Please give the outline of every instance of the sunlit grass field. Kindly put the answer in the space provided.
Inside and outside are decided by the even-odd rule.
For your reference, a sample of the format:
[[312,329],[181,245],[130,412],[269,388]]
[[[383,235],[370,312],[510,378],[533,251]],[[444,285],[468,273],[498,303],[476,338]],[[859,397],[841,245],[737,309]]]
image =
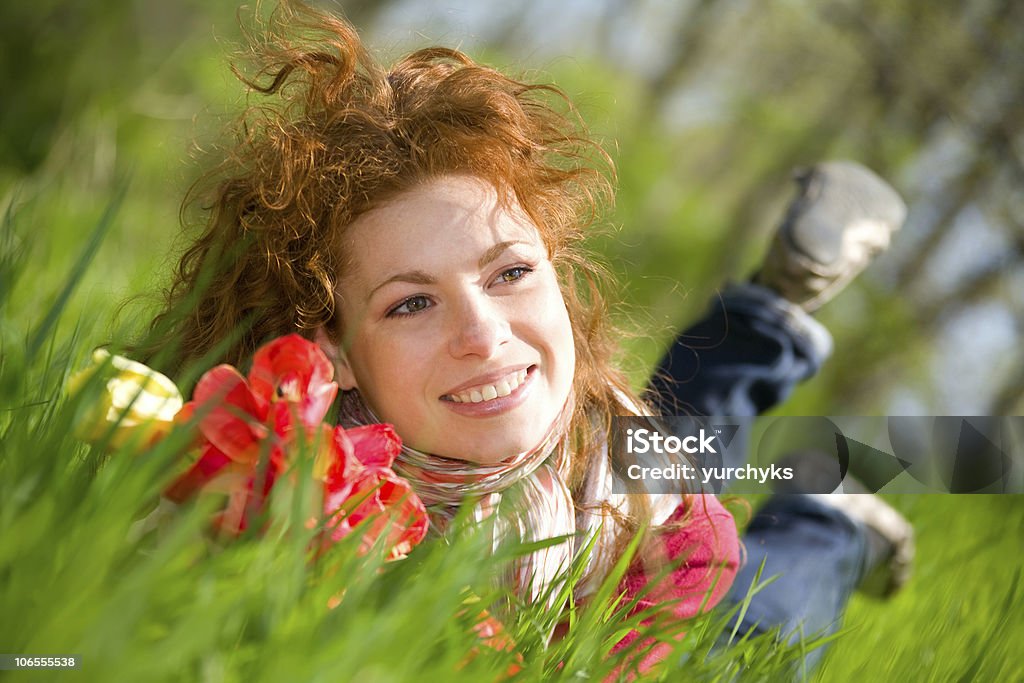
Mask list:
[[[76,414],[90,398],[88,389],[68,397],[66,383],[104,329],[84,310],[72,318],[70,304],[122,208],[123,185],[78,242],[79,252],[67,274],[52,277],[53,290],[39,295],[47,304],[4,319],[0,470],[0,598],[0,642],[5,653],[27,656],[75,656],[80,664],[76,672],[2,672],[9,679],[54,680],[66,675],[95,681],[184,680],[464,681],[503,680],[514,673],[518,680],[600,680],[629,675],[637,660],[610,651],[632,628],[675,647],[667,661],[699,678],[746,670],[768,679],[792,670],[801,649],[778,647],[768,640],[737,639],[728,649],[718,648],[729,614],[725,611],[683,624],[668,622],[653,612],[634,613],[615,591],[635,547],[629,550],[588,605],[552,610],[545,605],[566,603],[581,568],[571,567],[556,594],[528,606],[495,587],[507,564],[530,546],[492,553],[487,525],[456,535],[454,541],[428,540],[403,560],[385,563],[382,552],[358,553],[358,534],[314,558],[314,530],[305,524],[314,494],[300,485],[272,495],[267,517],[241,538],[227,541],[209,533],[210,501],[166,511],[158,505],[160,493],[183,466],[188,436],[177,431],[153,447],[130,445],[114,452],[82,443],[71,434]],[[1,268],[4,314],[14,309],[12,293],[39,279],[29,263],[33,233],[19,229],[22,215],[12,210],[4,221]],[[515,646],[491,645],[473,632],[482,610],[500,617]],[[569,636],[548,644],[548,636],[560,621],[571,625]]]
[[[514,653],[482,647],[472,634],[465,601],[468,587],[487,605],[503,598],[487,591],[502,558],[487,559],[479,537],[449,546],[428,542],[406,560],[384,566],[374,557],[360,558],[346,545],[321,562],[308,561],[308,532],[293,522],[288,500],[280,502],[266,534],[226,545],[213,541],[205,531],[206,508],[185,508],[149,532],[133,525],[153,509],[160,489],[182,465],[174,439],[149,452],[104,454],[69,435],[75,405],[62,391],[70,372],[82,366],[94,345],[123,342],[139,331],[147,300],[117,304],[159,278],[162,256],[150,253],[150,243],[169,242],[169,232],[148,239],[135,226],[154,219],[129,183],[116,178],[85,193],[75,180],[57,176],[49,183],[8,196],[0,264],[2,316],[2,405],[0,409],[0,643],[5,653],[79,655],[83,663],[80,672],[4,672],[6,679],[159,680],[486,680],[499,678],[514,663],[522,680],[601,679],[622,665],[608,650],[638,618],[625,619],[609,585],[606,603],[577,611],[576,626],[567,639],[545,648],[542,635],[559,617],[538,607],[513,609],[507,628],[519,644]],[[1020,556],[1024,539],[1024,509],[1018,496],[900,496],[895,502],[917,526],[919,557],[914,580],[887,604],[854,598],[843,630],[815,676],[821,680],[1022,680],[1024,666],[1018,642],[1024,634]],[[743,678],[773,680],[795,676],[793,651],[762,640],[712,648],[725,617],[717,615],[690,625],[672,666],[661,671],[666,680]],[[672,627],[655,625],[652,632],[674,643]],[[328,606],[344,590],[340,605]]]
[[[600,680],[625,670],[610,649],[641,617],[625,617],[609,582],[603,599],[575,612],[569,637],[545,647],[543,634],[562,616],[538,607],[514,606],[505,619],[517,647],[509,652],[483,646],[470,629],[477,606],[506,602],[490,588],[506,557],[489,558],[480,534],[450,545],[428,541],[404,561],[385,564],[344,544],[314,564],[308,557],[309,533],[296,517],[294,501],[277,500],[266,533],[226,544],[212,540],[204,528],[210,509],[186,507],[149,530],[135,524],[153,510],[160,491],[182,464],[174,439],[146,453],[108,453],[81,443],[69,434],[75,406],[63,392],[68,378],[99,344],[128,345],[143,332],[179,248],[177,207],[196,166],[187,153],[189,140],[209,133],[153,97],[152,83],[142,83],[124,105],[97,104],[64,125],[44,163],[29,175],[0,170],[0,615],[0,653],[40,655],[73,654],[83,658],[78,672],[0,672],[2,680],[189,681],[498,681],[513,665],[522,669],[514,680]],[[1024,501],[1020,496],[894,496],[919,533],[915,577],[900,595],[885,603],[854,597],[843,629],[811,681],[1024,681],[1022,558],[1024,554]],[[673,643],[677,651],[656,674],[664,680],[783,680],[804,675],[793,666],[800,648],[783,648],[765,640],[718,646],[727,615],[718,613],[684,626],[653,624],[650,634]],[[197,80],[210,102],[225,102],[223,63],[196,60]],[[637,273],[624,286],[635,301],[656,301],[651,291],[676,287]],[[668,330],[631,340],[631,357],[650,360]],[[678,235],[698,254],[714,236],[709,232]],[[710,198],[693,202],[692,212],[716,218]],[[210,120],[217,121],[222,105],[209,104]],[[153,76],[174,83],[180,72]],[[631,244],[627,226],[617,238]],[[470,589],[479,601],[466,606]],[[628,189],[619,206],[630,207]]]

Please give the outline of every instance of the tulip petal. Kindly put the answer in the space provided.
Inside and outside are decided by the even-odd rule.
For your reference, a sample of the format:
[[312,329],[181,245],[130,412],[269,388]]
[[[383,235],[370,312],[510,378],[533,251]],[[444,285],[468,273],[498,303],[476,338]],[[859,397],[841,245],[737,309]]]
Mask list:
[[193,394],[196,412],[200,417],[200,430],[207,440],[236,462],[255,463],[260,451],[260,441],[268,435],[268,429],[262,424],[269,406],[253,395],[243,378],[236,369],[228,365],[220,365],[205,373],[197,385]]
[[325,516],[329,519],[328,530],[330,541],[338,541],[357,529],[362,535],[360,546],[361,552],[368,552],[382,536],[389,559],[397,559],[407,554],[411,548],[423,540],[427,532],[427,514],[424,506],[407,481],[399,477],[389,470],[367,470],[346,488],[327,493],[324,500]]
[[299,405],[298,416],[301,423],[308,427],[320,424],[324,419],[335,399],[339,389],[337,383],[333,382],[322,384],[310,384],[308,394]]
[[225,467],[232,463],[232,460],[225,455],[214,446],[208,444],[199,459],[183,474],[164,490],[164,497],[179,504],[190,498],[221,473]]
[[302,423],[308,427],[321,424],[336,395],[338,388],[333,380],[334,368],[320,347],[314,343],[296,334],[290,334],[271,341],[259,349],[254,356],[249,381],[254,395],[267,402],[279,400],[299,405],[297,416]]
[[92,365],[69,378],[69,390],[73,395],[91,386],[89,400],[78,408],[73,427],[75,435],[86,441],[105,444],[108,449],[118,450],[132,442],[139,450],[156,442],[168,433],[183,404],[181,394],[171,380],[144,365],[120,356],[113,356],[103,348],[93,352]]
[[328,492],[334,492],[349,487],[356,477],[364,468],[360,461],[356,458],[353,444],[348,435],[348,431],[340,427],[336,427],[331,434],[330,449],[330,462],[327,468],[325,480]]
[[345,430],[346,435],[352,442],[355,456],[366,468],[390,468],[401,450],[401,439],[390,424],[382,423],[362,426]]

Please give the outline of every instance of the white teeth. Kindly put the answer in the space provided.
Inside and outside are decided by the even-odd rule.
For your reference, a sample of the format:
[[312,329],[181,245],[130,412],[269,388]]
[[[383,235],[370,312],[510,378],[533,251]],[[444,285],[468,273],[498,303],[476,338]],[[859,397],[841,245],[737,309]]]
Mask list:
[[493,384],[480,386],[466,392],[448,395],[449,399],[457,403],[478,403],[509,395],[526,380],[528,370],[523,370],[513,373]]

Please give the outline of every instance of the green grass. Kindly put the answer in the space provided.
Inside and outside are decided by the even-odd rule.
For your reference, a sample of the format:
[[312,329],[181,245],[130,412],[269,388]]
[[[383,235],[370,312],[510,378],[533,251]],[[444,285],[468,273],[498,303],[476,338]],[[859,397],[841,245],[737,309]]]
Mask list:
[[[494,587],[494,580],[524,547],[490,555],[487,529],[468,530],[451,543],[429,540],[403,561],[384,564],[379,554],[360,557],[352,543],[342,543],[314,561],[309,550],[314,532],[304,526],[312,491],[275,494],[263,530],[229,543],[211,537],[205,527],[212,508],[200,502],[160,516],[160,523],[150,524],[162,490],[184,464],[182,435],[174,435],[149,450],[112,452],[82,443],[70,434],[80,398],[63,395],[68,376],[88,354],[96,337],[85,314],[68,324],[68,308],[122,201],[120,192],[97,217],[66,277],[50,279],[51,292],[33,294],[51,303],[31,313],[12,304],[11,293],[33,281],[29,258],[32,232],[11,212],[4,224],[0,279],[11,286],[4,293],[0,417],[0,560],[0,649],[10,654],[75,654],[83,659],[77,678],[96,681],[496,680],[515,662],[523,680],[603,679],[616,670],[628,671],[629,663],[609,649],[646,615],[631,615],[614,590],[629,558],[625,556],[592,605],[574,609],[571,636],[549,645],[545,636],[564,615],[538,604],[523,606]],[[677,643],[681,625],[656,623],[645,630],[687,652],[708,651],[726,616],[718,614],[688,625],[687,641]],[[472,632],[473,617],[483,605],[499,610],[517,645],[513,652],[482,646]],[[733,659],[719,656],[687,665],[697,671],[712,665],[727,671]],[[6,672],[3,678],[49,680],[60,675],[53,672]],[[783,666],[796,655],[781,648],[770,659]],[[746,642],[735,651],[753,653],[767,644]],[[480,599],[467,608],[466,595]]]
[[893,600],[883,603],[855,597],[847,614],[847,633],[825,659],[819,680],[853,680],[999,681],[1024,680],[1024,660],[1019,643],[1024,634],[1024,614],[1019,609],[1023,596],[1021,554],[1024,547],[1024,509],[1020,495],[895,495],[895,502],[916,526],[918,560],[912,580]]
[[[318,681],[497,680],[519,655],[520,680],[602,680],[624,664],[609,648],[641,619],[616,601],[614,575],[600,598],[573,611],[574,628],[566,639],[548,645],[543,636],[562,615],[514,602],[504,618],[517,643],[516,654],[480,646],[471,630],[465,599],[469,589],[482,600],[475,605],[503,605],[511,600],[493,588],[493,579],[516,551],[492,558],[486,550],[486,533],[467,533],[452,544],[429,540],[404,561],[385,564],[376,556],[360,557],[348,543],[313,563],[307,550],[312,533],[303,526],[302,505],[284,496],[277,498],[265,532],[230,543],[217,542],[204,531],[209,508],[185,506],[145,533],[135,524],[153,510],[160,490],[181,466],[181,445],[174,438],[147,452],[107,454],[70,436],[75,405],[62,394],[67,377],[102,338],[97,316],[85,314],[91,298],[78,298],[91,259],[104,257],[103,237],[119,220],[120,193],[115,190],[77,242],[77,256],[41,276],[32,270],[32,218],[44,209],[32,204],[6,216],[0,241],[0,332],[0,388],[0,650],[7,653],[80,655],[84,662],[79,672],[0,672],[5,680],[83,680]],[[1022,595],[1020,559],[1024,518],[1019,496],[903,496],[894,501],[914,522],[920,538],[917,576],[901,594],[886,604],[854,598],[843,629],[814,678],[821,680],[1022,680],[1024,660],[1019,654],[1024,618],[1015,608]],[[655,622],[648,633],[676,647],[659,674],[667,680],[734,680],[776,680],[792,677],[800,648],[777,647],[770,639],[741,640],[726,648],[714,648],[727,616],[716,614],[684,625]],[[335,609],[327,604],[344,589],[344,597]]]

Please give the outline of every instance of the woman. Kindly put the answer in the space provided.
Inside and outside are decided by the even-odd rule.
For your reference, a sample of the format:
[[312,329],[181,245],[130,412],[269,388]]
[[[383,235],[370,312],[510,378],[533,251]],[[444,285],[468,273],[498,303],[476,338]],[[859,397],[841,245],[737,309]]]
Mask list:
[[[415,52],[386,70],[368,55],[351,26],[334,17],[288,4],[255,54],[259,68],[245,83],[271,99],[251,105],[209,186],[211,207],[204,231],[183,257],[164,313],[154,324],[173,370],[223,349],[222,359],[239,365],[265,339],[296,331],[318,341],[334,360],[343,391],[342,418],[350,422],[392,422],[406,445],[396,466],[430,507],[436,529],[443,532],[455,509],[469,501],[479,518],[498,512],[501,532],[526,541],[565,536],[569,541],[536,552],[517,567],[513,583],[525,600],[543,597],[587,540],[597,536],[577,598],[584,598],[601,581],[634,534],[651,528],[623,587],[634,594],[669,562],[677,565],[648,595],[648,601],[675,599],[671,610],[682,619],[714,606],[726,593],[740,562],[734,521],[715,498],[678,491],[671,495],[627,495],[621,471],[630,463],[624,449],[610,435],[613,416],[652,414],[616,366],[616,338],[603,297],[603,275],[581,244],[610,194],[608,157],[587,137],[562,93],[549,86],[519,83],[452,50],[434,48]],[[827,331],[772,290],[787,268],[769,268],[760,284],[739,288],[702,325],[728,324],[749,335],[722,337],[691,386],[663,383],[655,387],[657,403],[684,402],[739,416],[766,407],[815,370],[827,353]],[[664,365],[664,377],[677,376],[691,348],[677,344]],[[834,284],[864,265],[845,262],[827,280]]]

